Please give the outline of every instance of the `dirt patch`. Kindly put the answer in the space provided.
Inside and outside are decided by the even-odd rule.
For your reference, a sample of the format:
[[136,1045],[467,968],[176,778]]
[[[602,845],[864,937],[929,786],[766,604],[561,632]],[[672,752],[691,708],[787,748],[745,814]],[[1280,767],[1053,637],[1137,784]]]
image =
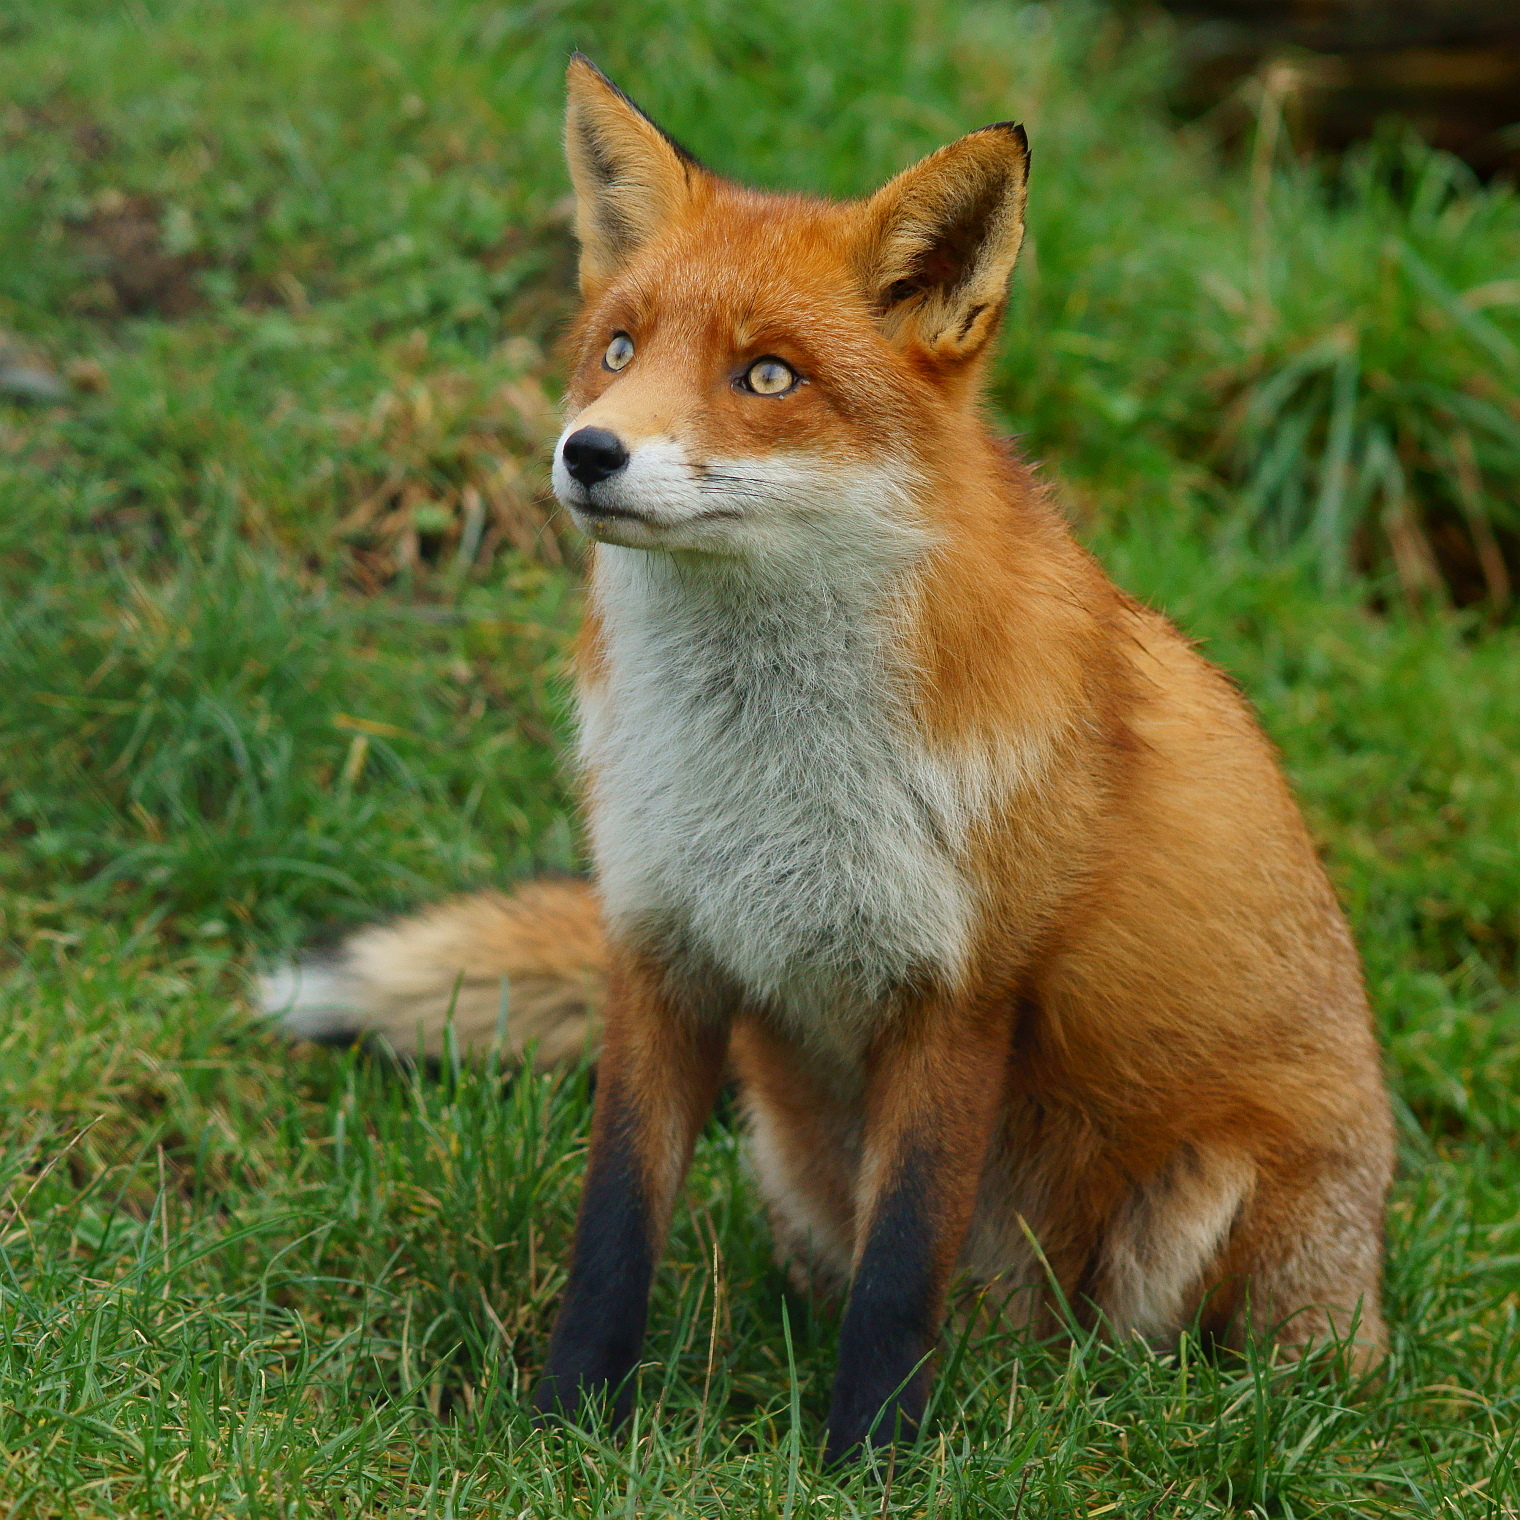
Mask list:
[[575,302],[578,249],[573,233],[571,204],[566,201],[555,207],[549,217],[536,225],[510,229],[497,248],[480,259],[486,268],[496,270],[516,264],[522,281],[502,310],[503,327],[542,344],[551,343],[565,324]]
[[504,358],[505,375],[493,378],[425,365],[426,339],[420,332],[409,341],[413,361],[373,403],[366,416],[348,419],[339,427],[345,453],[367,463],[344,471],[344,497],[351,502],[339,525],[339,538],[347,550],[350,579],[364,593],[379,591],[403,574],[464,576],[488,566],[502,547],[553,565],[567,562],[565,527],[548,489],[547,452],[559,428],[541,350],[524,338],[510,340]]
[[91,282],[76,297],[76,305],[105,314],[180,318],[204,305],[196,278],[212,261],[201,252],[172,253],[164,246],[161,204],[152,197],[107,190],[97,195],[89,213],[69,223],[70,244]]
[[1511,128],[1520,112],[1520,8],[1509,0],[1206,0],[1162,0],[1165,8],[1178,14],[1184,77],[1178,101],[1188,116],[1211,110],[1213,124],[1228,140],[1249,138],[1264,90],[1273,96],[1298,144],[1339,150],[1368,137],[1389,116],[1404,116],[1429,143],[1461,156],[1483,175],[1520,173],[1520,144]]
[[[14,102],[0,111],[0,140],[10,144],[21,144],[40,131],[61,133],[68,137],[77,156],[87,161],[104,158],[115,146],[110,133],[81,105],[67,100],[59,99],[46,103],[35,103],[24,108]],[[0,43],[5,39],[0,28]]]

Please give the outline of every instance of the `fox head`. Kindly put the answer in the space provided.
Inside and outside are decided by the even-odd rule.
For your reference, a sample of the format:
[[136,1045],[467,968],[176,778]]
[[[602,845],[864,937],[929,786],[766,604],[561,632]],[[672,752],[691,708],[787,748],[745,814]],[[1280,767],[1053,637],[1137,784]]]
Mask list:
[[867,554],[924,538],[924,487],[949,480],[982,436],[975,409],[980,370],[998,329],[1022,235],[1028,150],[1022,127],[1002,122],[967,135],[903,172],[866,200],[846,203],[756,192],[716,176],[667,136],[587,60],[576,54],[569,67],[566,145],[575,193],[582,307],[570,338],[569,421],[554,452],[554,492],[582,529],[599,541],[642,549],[816,562],[832,548]]

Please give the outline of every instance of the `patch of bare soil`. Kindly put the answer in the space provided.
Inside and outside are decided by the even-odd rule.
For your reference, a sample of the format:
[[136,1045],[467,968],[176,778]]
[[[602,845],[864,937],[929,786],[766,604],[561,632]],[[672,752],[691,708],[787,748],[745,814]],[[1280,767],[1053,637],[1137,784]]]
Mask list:
[[211,263],[203,252],[171,253],[164,245],[161,223],[162,206],[152,197],[107,190],[96,196],[88,214],[69,223],[70,241],[93,282],[80,293],[79,304],[100,313],[174,318],[186,315],[204,304],[195,277]]
[[490,382],[477,375],[425,367],[426,339],[414,334],[416,367],[378,395],[366,415],[346,419],[339,430],[351,456],[385,459],[385,467],[346,470],[344,495],[352,502],[338,528],[349,554],[350,578],[362,592],[378,592],[401,575],[436,571],[458,577],[489,564],[499,548],[509,548],[545,563],[562,564],[569,555],[564,526],[547,486],[547,454],[559,427],[541,354],[527,339],[509,340],[514,377]]

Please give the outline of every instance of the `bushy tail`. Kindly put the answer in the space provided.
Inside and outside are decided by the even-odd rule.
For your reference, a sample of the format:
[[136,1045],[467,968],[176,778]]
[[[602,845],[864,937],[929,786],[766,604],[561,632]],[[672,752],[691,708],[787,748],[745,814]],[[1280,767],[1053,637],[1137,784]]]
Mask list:
[[291,1037],[336,1043],[376,1037],[401,1056],[443,1056],[446,1024],[452,1019],[459,1051],[483,1057],[499,1038],[503,1062],[519,1061],[530,1044],[541,1067],[575,1059],[598,1044],[605,991],[606,953],[595,895],[587,882],[544,878],[525,883],[511,894],[485,893],[446,901],[404,918],[356,931],[333,952],[304,958],[261,978],[260,1003]]

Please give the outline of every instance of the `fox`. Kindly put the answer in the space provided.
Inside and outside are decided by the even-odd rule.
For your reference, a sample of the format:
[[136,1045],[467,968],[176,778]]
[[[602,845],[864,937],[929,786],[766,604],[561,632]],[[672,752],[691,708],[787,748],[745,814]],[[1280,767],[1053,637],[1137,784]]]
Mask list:
[[823,1456],[836,1465],[919,1431],[954,1284],[1024,1330],[1058,1332],[1065,1317],[1161,1348],[1190,1331],[1224,1350],[1263,1341],[1288,1360],[1325,1348],[1370,1375],[1387,1348],[1380,1296],[1385,1201],[1394,1161],[1390,1105],[1357,950],[1276,754],[1241,693],[1168,619],[1122,592],[1075,537],[1038,470],[988,426],[982,397],[1023,235],[1030,153],[1022,126],[1000,121],[952,141],[860,200],[759,192],[710,171],[579,53],[569,64],[565,137],[579,246],[580,308],[567,337],[566,424],[553,452],[552,490],[590,545],[576,668],[580,770],[592,881],[561,896],[539,931],[535,894],[466,902],[360,938],[339,968],[347,1029],[440,1021],[452,987],[473,1032],[494,1015],[496,980],[527,978],[531,1005],[599,1051],[592,1133],[565,1289],[532,1402],[541,1420],[630,1411],[653,1277],[697,1137],[731,1072],[755,1187],[794,1282],[842,1302]]

